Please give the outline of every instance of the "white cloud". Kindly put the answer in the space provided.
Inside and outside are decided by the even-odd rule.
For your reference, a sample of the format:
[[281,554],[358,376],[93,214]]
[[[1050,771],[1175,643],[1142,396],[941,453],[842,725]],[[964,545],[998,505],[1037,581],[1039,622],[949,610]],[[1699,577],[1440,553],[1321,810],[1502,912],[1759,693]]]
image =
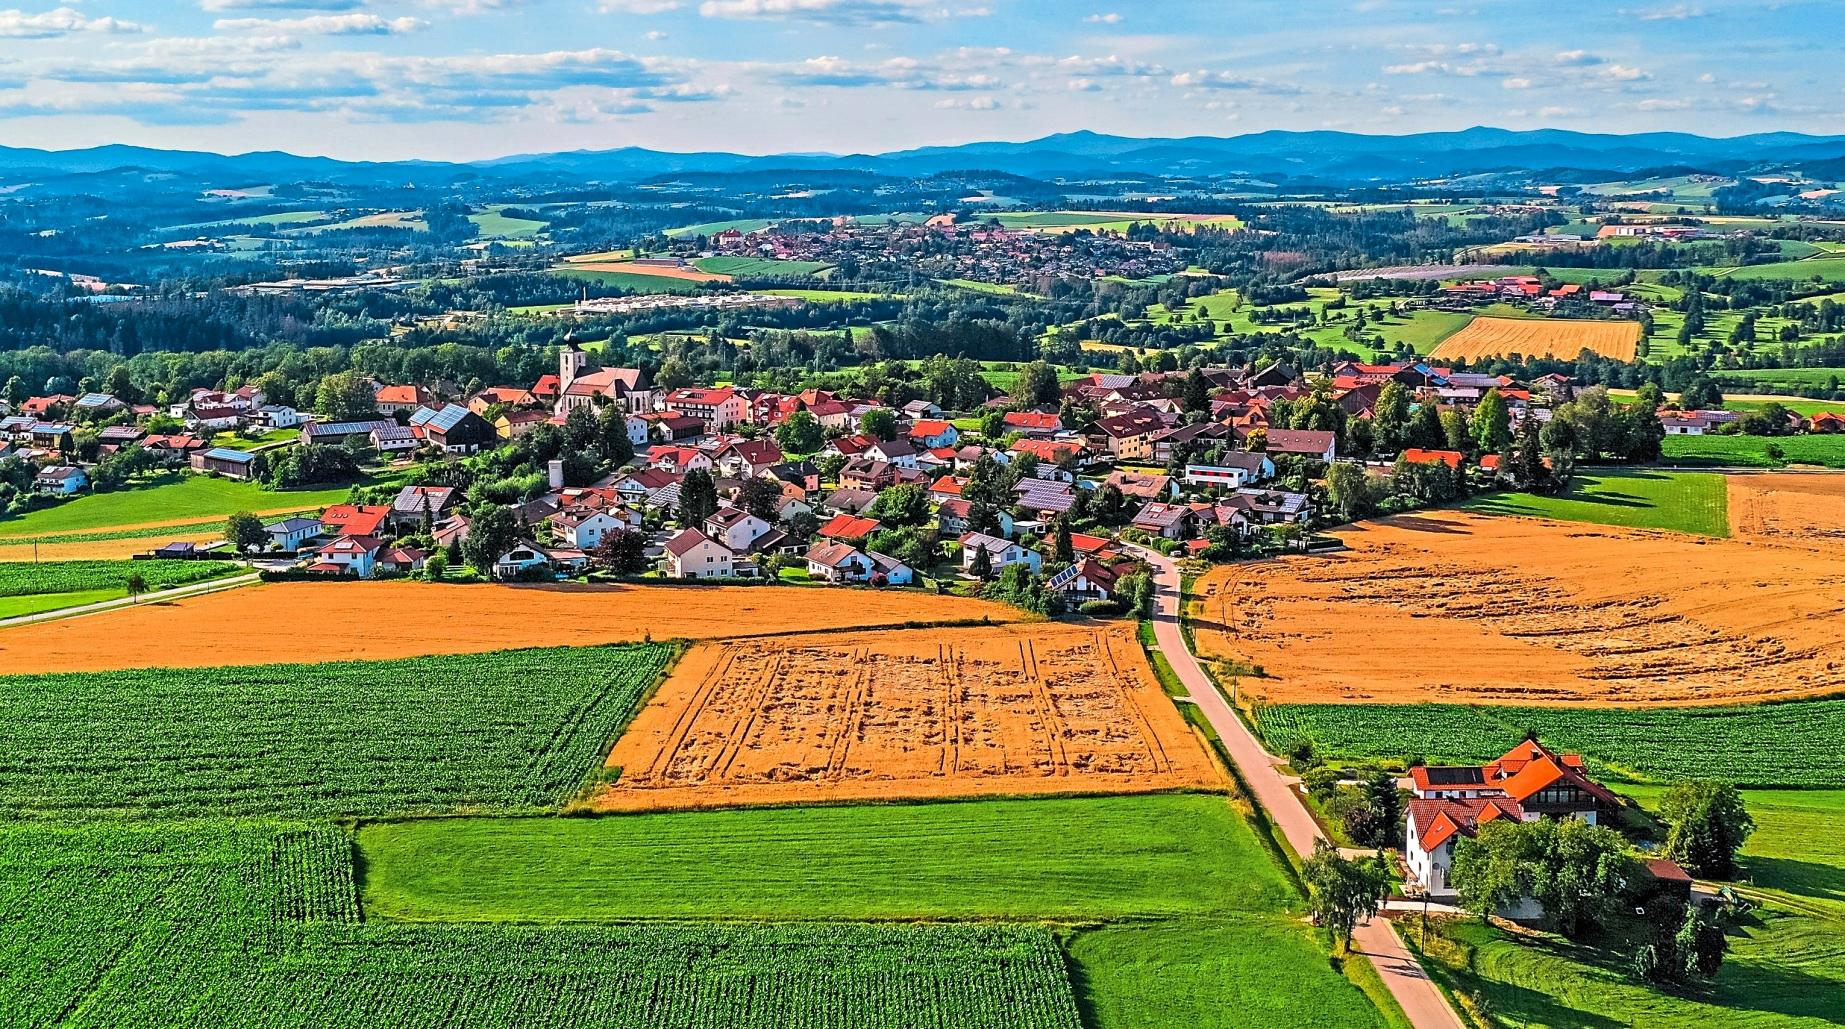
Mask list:
[[1524,77],[1511,77],[1503,80],[1501,84],[1504,89],[1511,90],[1524,90],[1532,88],[1533,84],[1531,79]]
[[27,39],[40,39],[53,38],[88,32],[111,34],[139,33],[146,30],[139,24],[110,17],[91,18],[70,7],[60,7],[50,11],[39,13],[28,13],[18,9],[0,10],[0,38]]
[[1641,69],[1619,64],[1611,64],[1605,70],[1604,74],[1609,78],[1621,81],[1636,81],[1649,79],[1653,76]]
[[340,36],[357,35],[403,35],[428,28],[428,23],[412,17],[385,18],[367,13],[320,15],[289,19],[239,18],[217,20],[213,26],[219,31],[237,33],[267,33],[279,35]]
[[914,22],[960,16],[981,16],[990,12],[984,8],[951,9],[927,0],[703,0],[698,11],[704,17],[726,19],[799,20],[834,25],[867,25]]
[[1702,17],[1705,13],[1702,7],[1680,3],[1668,6],[1638,11],[1633,14],[1639,21],[1685,20]]
[[1122,22],[1122,16],[1117,12],[1091,14],[1083,19],[1086,24],[1105,24],[1112,25]]
[[650,15],[665,13],[677,10],[683,6],[682,0],[599,0],[598,9],[603,13],[617,14]]
[[249,10],[282,10],[349,11],[363,6],[364,0],[200,0],[201,9],[210,12]]
[[1301,96],[1306,90],[1292,83],[1278,82],[1259,77],[1246,76],[1224,71],[1196,71],[1177,73],[1170,78],[1170,84],[1179,88],[1253,92],[1273,96]]
[[998,110],[1002,106],[998,100],[988,96],[981,96],[969,98],[946,98],[935,103],[934,108],[941,110],[990,111]]

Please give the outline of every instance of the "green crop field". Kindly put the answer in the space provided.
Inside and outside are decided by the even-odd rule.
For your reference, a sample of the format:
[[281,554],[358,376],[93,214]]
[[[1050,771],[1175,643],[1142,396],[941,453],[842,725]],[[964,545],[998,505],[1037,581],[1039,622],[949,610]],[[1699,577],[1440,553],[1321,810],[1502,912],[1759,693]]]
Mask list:
[[0,827],[0,905],[9,930],[0,936],[0,1024],[24,1026],[299,1027],[391,1025],[679,1027],[683,1029],[836,1029],[1079,1029],[1082,1023],[1053,934],[1040,927],[815,925],[411,926],[359,922],[348,837],[334,826],[169,823],[161,826]]
[[8,754],[31,757],[0,762],[0,818],[286,814],[292,816],[553,808],[578,791],[675,651],[664,644],[539,650],[387,661],[145,670],[0,677],[0,726],[6,727]]
[[1277,705],[1257,711],[1257,729],[1271,750],[1286,753],[1299,739],[1311,740],[1324,754],[1347,758],[1424,759],[1433,762],[1477,762],[1497,757],[1535,728],[1549,745],[1581,753],[1609,774],[1659,781],[1707,775],[1761,787],[1845,787],[1845,766],[1834,759],[1845,727],[1845,699],[1817,699],[1770,704],[1693,708],[1587,708],[1448,705]]
[[0,540],[142,526],[152,523],[221,518],[238,511],[265,511],[300,510],[343,502],[350,491],[347,486],[316,490],[269,490],[256,483],[173,472],[143,486],[106,493],[89,494],[0,522]]
[[1516,493],[1493,493],[1473,499],[1462,505],[1466,510],[1484,514],[1515,515],[1638,528],[1664,529],[1718,537],[1728,536],[1727,487],[1723,477],[1709,473],[1601,469],[1575,474],[1570,491],[1558,497]]
[[813,277],[832,266],[824,262],[787,260],[741,257],[709,257],[696,259],[693,263],[698,270],[709,273],[742,277],[769,278]]
[[33,563],[0,563],[0,619],[119,599],[128,595],[128,577],[139,572],[149,592],[226,576],[242,570],[236,563],[215,561],[68,561]]
[[806,289],[771,289],[760,291],[767,295],[796,297],[809,303],[840,303],[887,299],[906,299],[902,295],[846,290]]
[[[1091,1027],[1200,1027],[1260,1024],[1372,1025],[1380,1018],[1360,991],[1328,967],[1323,953],[1298,917],[1298,897],[1242,817],[1219,795],[1172,795],[631,815],[591,819],[442,819],[365,825],[358,834],[367,917],[414,921],[567,922],[681,918],[1049,920],[1075,924],[1069,950]],[[1289,983],[1288,991],[1258,991],[1251,974]]]
[[944,285],[972,291],[997,295],[1014,296],[1028,295],[1013,285],[992,283],[966,279],[944,279],[939,281]]
[[[1777,437],[1739,435],[1667,436],[1663,443],[1661,462],[1687,466],[1736,466],[1766,468],[1777,468],[1795,464],[1845,468],[1845,435],[1818,434]],[[1779,448],[1779,458],[1771,452],[1770,447]]]

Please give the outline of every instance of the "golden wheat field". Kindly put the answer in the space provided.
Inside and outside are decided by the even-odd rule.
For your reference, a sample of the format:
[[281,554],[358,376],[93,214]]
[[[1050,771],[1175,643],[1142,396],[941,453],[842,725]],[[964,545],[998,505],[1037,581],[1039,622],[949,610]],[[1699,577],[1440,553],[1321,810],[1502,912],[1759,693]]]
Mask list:
[[1442,342],[1429,354],[1430,360],[1443,361],[1473,360],[1515,354],[1531,357],[1547,355],[1566,359],[1576,357],[1583,348],[1613,360],[1634,361],[1641,328],[1638,322],[1614,321],[1478,317]]

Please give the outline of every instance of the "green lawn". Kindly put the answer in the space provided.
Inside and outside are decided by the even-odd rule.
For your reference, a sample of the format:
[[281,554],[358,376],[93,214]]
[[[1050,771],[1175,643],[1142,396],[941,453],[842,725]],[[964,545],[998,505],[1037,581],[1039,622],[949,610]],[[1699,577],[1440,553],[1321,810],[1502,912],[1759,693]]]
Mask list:
[[702,235],[711,235],[733,229],[746,233],[756,232],[775,224],[769,219],[751,218],[703,223],[667,230],[665,235],[674,239]]
[[108,493],[86,494],[54,506],[0,521],[0,539],[40,536],[142,525],[147,523],[220,518],[238,511],[262,511],[297,510],[340,503],[348,496],[349,486],[315,490],[268,490],[255,483],[172,472],[159,478],[152,484]]
[[[1092,1027],[1179,1027],[1269,1024],[1352,1026],[1380,1024],[1380,1016],[1358,989],[1333,970],[1299,913],[1299,898],[1245,820],[1219,795],[1166,795],[791,809],[754,809],[573,819],[470,819],[367,824],[357,833],[368,916],[389,920],[598,921],[691,918],[798,920],[998,919],[1067,922],[1079,993]],[[1255,999],[1253,977],[1289,985]]]
[[886,299],[905,299],[901,294],[884,294],[860,291],[815,289],[769,289],[760,292],[767,295],[795,297],[810,303],[838,303]]
[[1835,381],[1845,384],[1845,368],[1817,367],[1813,368],[1785,368],[1738,370],[1717,369],[1711,374],[1726,391],[1768,393],[1786,390],[1797,390],[1818,388],[1831,389]]
[[[1845,468],[1845,435],[1820,434],[1782,437],[1767,437],[1738,435],[1666,436],[1663,446],[1662,462],[1687,466],[1734,466],[1776,468],[1794,464],[1817,465],[1833,468]],[[1770,451],[1771,447],[1779,448],[1781,456],[1776,458]]]
[[959,278],[938,280],[941,284],[976,292],[1008,296],[1023,296],[1028,294],[1014,286],[1007,284],[999,284]]
[[1698,269],[1702,271],[1713,271],[1725,278],[1748,281],[1765,280],[1787,280],[1802,282],[1815,280],[1832,283],[1845,283],[1845,258],[1828,256],[1812,259],[1788,261],[1726,269]]
[[1466,502],[1463,508],[1476,513],[1526,516],[1636,528],[1664,529],[1717,537],[1728,536],[1727,487],[1722,476],[1708,473],[1604,469],[1576,474],[1569,492],[1561,496],[1542,496],[1510,492],[1489,494]]

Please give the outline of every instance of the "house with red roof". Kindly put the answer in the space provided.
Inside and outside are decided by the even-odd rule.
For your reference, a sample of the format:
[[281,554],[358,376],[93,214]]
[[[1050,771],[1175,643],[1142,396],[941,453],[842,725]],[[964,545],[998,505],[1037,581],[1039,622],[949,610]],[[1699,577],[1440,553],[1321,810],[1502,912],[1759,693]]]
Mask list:
[[1063,427],[1058,414],[1032,411],[1007,412],[1001,419],[1006,432],[1015,432],[1030,437],[1049,436],[1061,431]]
[[387,523],[393,508],[387,505],[362,505],[341,504],[328,507],[322,514],[320,519],[324,534],[332,537],[345,536],[369,537],[377,535]]
[[1465,460],[1464,455],[1457,451],[1414,448],[1407,448],[1401,452],[1402,459],[1413,464],[1446,464],[1451,470],[1459,470]]
[[924,419],[913,422],[906,435],[909,441],[919,447],[929,449],[954,446],[959,438],[959,432],[950,421],[936,419]]
[[1499,818],[1528,823],[1543,818],[1578,818],[1595,825],[1600,814],[1619,806],[1614,794],[1585,776],[1581,755],[1555,753],[1530,737],[1492,763],[1479,766],[1423,766],[1410,769],[1411,797],[1406,818],[1403,856],[1412,880],[1434,896],[1452,895],[1448,880],[1457,840],[1477,834],[1479,826]]
[[861,542],[882,528],[882,524],[876,519],[841,513],[836,515],[817,529],[816,534],[817,538],[851,542]]

